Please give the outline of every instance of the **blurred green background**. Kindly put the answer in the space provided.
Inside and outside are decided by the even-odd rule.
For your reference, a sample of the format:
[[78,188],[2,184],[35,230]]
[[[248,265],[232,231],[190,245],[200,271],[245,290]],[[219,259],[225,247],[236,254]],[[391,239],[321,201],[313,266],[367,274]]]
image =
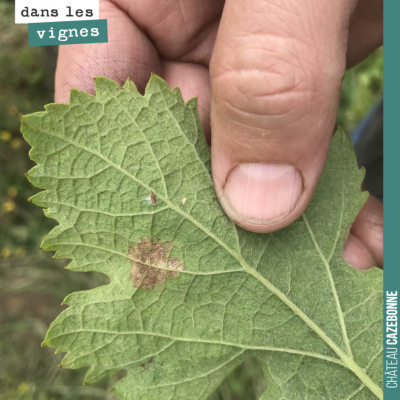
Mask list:
[[[53,86],[56,48],[28,48],[27,25],[14,25],[14,2],[0,0],[0,321],[0,400],[101,399],[116,399],[109,390],[117,378],[105,380],[95,385],[82,386],[85,370],[62,370],[57,367],[62,358],[61,354],[54,355],[54,349],[40,348],[49,324],[64,309],[60,305],[64,297],[71,292],[92,288],[108,282],[101,274],[72,272],[62,269],[68,262],[61,260],[52,260],[52,255],[41,251],[39,247],[43,237],[56,223],[44,217],[42,209],[26,201],[38,190],[29,184],[24,175],[33,165],[28,156],[29,147],[23,140],[19,128],[19,113],[26,114],[43,110],[44,105],[53,101]],[[383,52],[381,47],[365,61],[348,71],[343,82],[338,122],[349,133],[382,95],[383,75]],[[255,360],[248,360],[233,372],[209,400],[256,400],[267,386],[260,367]]]

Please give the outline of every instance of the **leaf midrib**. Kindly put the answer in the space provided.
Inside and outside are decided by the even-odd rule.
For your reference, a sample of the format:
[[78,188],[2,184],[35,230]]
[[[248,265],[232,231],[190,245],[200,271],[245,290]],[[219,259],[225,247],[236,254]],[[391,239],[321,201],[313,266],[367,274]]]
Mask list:
[[344,353],[317,324],[316,324],[300,309],[290,300],[276,287],[259,273],[249,266],[244,259],[210,231],[190,215],[186,213],[181,209],[177,207],[164,196],[134,176],[127,171],[104,156],[99,152],[91,149],[81,144],[75,142],[57,133],[40,128],[32,127],[32,129],[36,129],[44,133],[51,135],[67,142],[92,154],[97,156],[114,168],[148,190],[153,191],[156,197],[160,199],[172,209],[180,214],[185,218],[191,222],[214,240],[239,262],[243,269],[259,281],[274,294],[296,314],[312,329],[316,332],[319,337],[327,343],[342,361],[344,365],[355,373],[358,377],[378,398],[383,399],[383,394],[382,389],[377,386],[365,372],[362,368],[357,365],[352,357]]

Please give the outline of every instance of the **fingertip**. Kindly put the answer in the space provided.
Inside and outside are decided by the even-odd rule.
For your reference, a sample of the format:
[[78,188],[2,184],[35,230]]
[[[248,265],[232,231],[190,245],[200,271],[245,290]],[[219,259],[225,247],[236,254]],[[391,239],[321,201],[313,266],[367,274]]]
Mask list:
[[[367,201],[357,216],[351,228],[351,235],[367,249],[374,261],[373,264],[383,269],[383,203],[374,196],[370,195]],[[357,242],[353,239],[349,239],[352,241],[346,246],[356,251],[359,246],[353,246]]]
[[350,233],[344,245],[343,250],[343,256],[347,263],[353,267],[360,270],[366,270],[371,268],[376,265],[376,261],[372,254],[369,250],[367,246],[356,236],[354,234]]

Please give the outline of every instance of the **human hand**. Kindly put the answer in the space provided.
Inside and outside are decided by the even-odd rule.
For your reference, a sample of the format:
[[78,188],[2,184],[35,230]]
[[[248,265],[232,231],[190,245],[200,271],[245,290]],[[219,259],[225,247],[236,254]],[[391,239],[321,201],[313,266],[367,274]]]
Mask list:
[[[346,68],[358,62],[382,43],[382,0],[289,0],[284,2],[276,0],[169,0],[100,0],[100,18],[108,19],[109,43],[60,46],[56,78],[56,102],[67,102],[70,88],[75,87],[90,93],[94,92],[93,78],[102,74],[123,84],[129,76],[142,92],[152,72],[162,76],[172,87],[180,86],[185,101],[198,95],[200,116],[207,140],[211,137],[214,186],[221,203],[229,217],[242,228],[257,232],[272,232],[291,224],[302,214],[311,198],[323,169],[334,129],[342,79]],[[382,264],[383,251],[382,204],[371,196],[354,223],[344,249],[345,258],[355,267],[363,269]]]

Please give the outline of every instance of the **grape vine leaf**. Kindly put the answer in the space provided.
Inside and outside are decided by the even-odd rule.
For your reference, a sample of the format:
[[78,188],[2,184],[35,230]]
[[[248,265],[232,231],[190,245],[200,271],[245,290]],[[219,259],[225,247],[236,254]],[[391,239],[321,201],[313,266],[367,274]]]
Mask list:
[[114,81],[101,77],[95,79],[96,96],[71,89],[69,104],[48,104],[45,112],[22,116],[21,131],[32,148],[29,155],[37,164],[28,174],[29,181],[43,190],[31,199],[45,210],[46,215],[60,222],[43,241],[42,249],[56,252],[55,257],[73,259],[68,268],[77,271],[99,271],[109,276],[110,284],[92,290],[70,294],[63,302],[69,305],[51,325],[43,344],[67,353],[61,364],[67,368],[89,367],[84,383],[91,383],[122,370],[128,373],[112,389],[122,400],[183,400],[206,399],[228,374],[248,357],[256,357],[262,362],[268,386],[261,400],[298,399],[382,399],[382,271],[376,268],[361,272],[347,265],[342,256],[343,243],[351,225],[368,195],[359,191],[364,174],[358,167],[350,139],[340,130],[334,135],[326,166],[314,196],[302,217],[285,229],[269,234],[255,234],[236,227],[221,209],[212,184],[209,149],[205,141],[197,111],[197,98],[184,103],[179,88],[172,89],[160,78],[153,74],[142,97],[130,79],[122,88]]

